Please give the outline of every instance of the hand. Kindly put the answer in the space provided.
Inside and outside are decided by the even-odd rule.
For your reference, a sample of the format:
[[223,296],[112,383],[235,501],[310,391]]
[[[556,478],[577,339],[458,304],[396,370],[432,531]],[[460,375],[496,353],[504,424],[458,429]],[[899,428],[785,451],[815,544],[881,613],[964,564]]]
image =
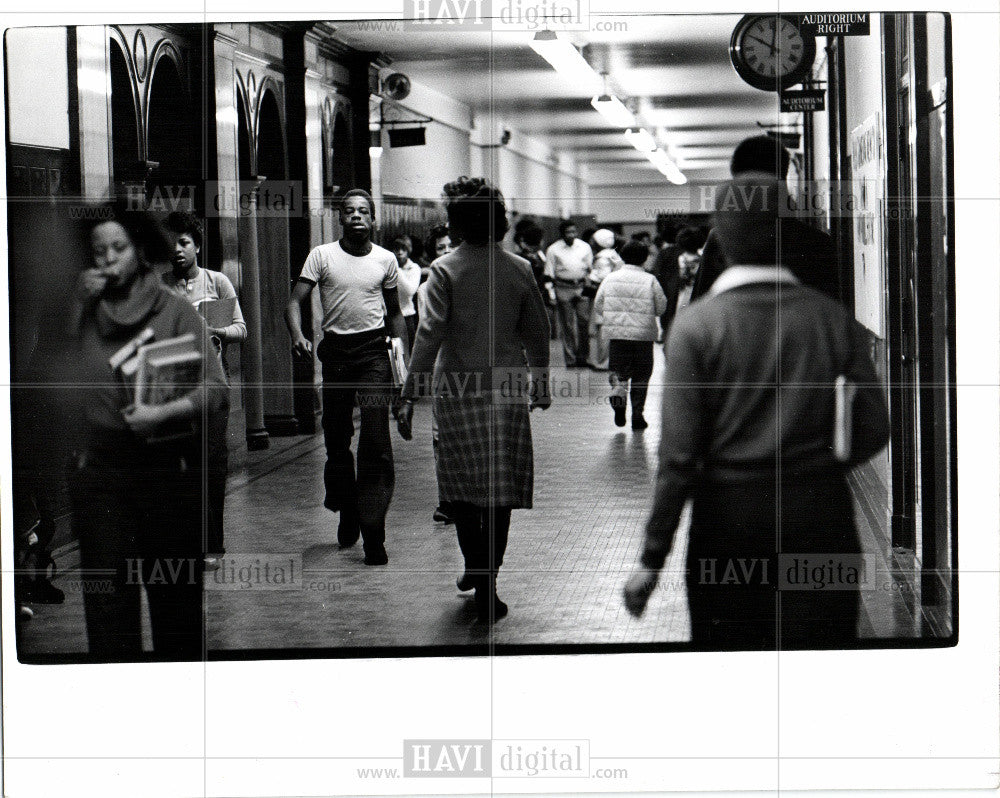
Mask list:
[[529,412],[537,408],[543,410],[547,409],[552,405],[552,400],[548,378],[544,377],[539,379],[533,379],[530,385],[529,392],[530,399],[529,408]]
[[223,328],[215,328],[208,325],[207,330],[209,336],[218,338],[221,342],[225,340],[224,332]]
[[658,583],[658,572],[649,568],[639,567],[628,580],[624,588],[624,597],[626,609],[633,617],[639,617],[643,614],[649,598]]
[[125,408],[122,412],[125,421],[133,433],[142,438],[147,438],[153,434],[164,420],[161,406],[152,405],[138,405],[134,404]]
[[293,352],[295,356],[302,358],[310,356],[312,352],[312,343],[302,335],[300,333],[298,337],[293,343]]
[[400,435],[404,440],[408,441],[412,439],[412,427],[413,405],[412,401],[406,400],[399,409],[396,415],[397,424],[397,428]]
[[551,407],[552,399],[550,395],[546,394],[532,399],[529,405],[529,412],[537,408],[538,409],[545,410]]
[[81,273],[77,281],[76,292],[78,298],[84,301],[95,298],[102,293],[108,281],[108,277],[99,269],[95,268],[88,268]]

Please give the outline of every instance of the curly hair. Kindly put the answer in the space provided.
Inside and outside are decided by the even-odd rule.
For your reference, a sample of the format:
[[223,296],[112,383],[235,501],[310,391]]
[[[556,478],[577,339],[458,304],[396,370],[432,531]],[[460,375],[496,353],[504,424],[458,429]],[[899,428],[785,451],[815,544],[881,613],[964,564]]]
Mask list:
[[502,239],[509,228],[505,203],[502,193],[485,178],[463,176],[443,186],[449,225],[458,232],[463,240],[475,245],[480,245]]
[[166,221],[167,229],[174,233],[179,235],[186,234],[190,235],[195,245],[200,248],[203,242],[204,229],[200,221],[195,215],[188,212],[176,211],[169,214]]

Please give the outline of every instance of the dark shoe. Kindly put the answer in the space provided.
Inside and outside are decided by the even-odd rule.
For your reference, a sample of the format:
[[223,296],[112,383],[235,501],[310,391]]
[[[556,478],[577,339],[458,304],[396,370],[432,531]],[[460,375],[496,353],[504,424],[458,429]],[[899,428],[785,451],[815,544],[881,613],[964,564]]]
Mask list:
[[633,412],[632,421],[631,425],[633,430],[644,430],[649,426],[642,413],[637,413]]
[[56,587],[47,579],[42,577],[37,577],[30,586],[29,601],[41,604],[63,604],[65,597],[64,592]]
[[365,553],[364,564],[371,566],[378,566],[388,564],[388,557],[386,552],[384,546],[380,546],[376,549],[366,549]]
[[623,397],[613,396],[609,399],[614,415],[614,422],[617,427],[624,427],[626,423],[626,403]]
[[450,509],[444,504],[440,504],[433,513],[433,521],[440,523],[449,524],[454,523],[454,519],[450,516]]
[[349,548],[355,545],[360,536],[360,522],[355,518],[349,517],[342,511],[337,533],[338,543],[341,548]]
[[481,623],[489,623],[494,622],[504,617],[508,614],[508,606],[493,591],[491,595],[484,599],[480,599],[479,591],[477,591],[476,597],[477,617],[477,621]]
[[459,591],[465,592],[471,590],[475,587],[475,578],[466,571],[456,580],[456,585]]

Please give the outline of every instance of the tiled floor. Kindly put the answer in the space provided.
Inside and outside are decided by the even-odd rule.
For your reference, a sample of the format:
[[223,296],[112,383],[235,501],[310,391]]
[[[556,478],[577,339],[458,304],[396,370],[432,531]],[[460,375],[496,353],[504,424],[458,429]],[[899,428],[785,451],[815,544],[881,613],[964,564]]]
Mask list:
[[[208,650],[358,647],[541,643],[547,644],[681,642],[690,635],[682,570],[686,540],[686,520],[645,616],[636,621],[623,608],[620,590],[637,557],[650,498],[659,430],[657,382],[663,366],[659,350],[648,403],[650,427],[643,433],[614,427],[606,400],[608,388],[606,374],[556,369],[557,398],[550,410],[531,414],[535,454],[535,508],[514,512],[508,550],[498,587],[511,613],[491,629],[475,622],[471,598],[457,591],[453,582],[462,565],[453,527],[434,523],[430,517],[437,503],[428,403],[418,403],[413,440],[407,443],[392,433],[398,484],[388,520],[388,567],[364,567],[361,548],[339,549],[336,542],[336,515],[321,507],[324,452],[321,436],[281,439],[267,451],[245,455],[241,469],[230,476],[227,504],[227,546],[230,555],[272,562],[301,557],[302,587],[292,590],[261,589],[210,590],[206,597]],[[23,652],[85,652],[81,595],[69,591],[64,606],[37,606],[35,618],[23,626],[21,642]],[[892,621],[899,608],[881,595],[875,600],[866,597],[862,633],[870,636],[907,635],[906,624]],[[63,581],[70,582],[73,558],[71,547],[62,557]],[[555,348],[553,362],[562,360]]]

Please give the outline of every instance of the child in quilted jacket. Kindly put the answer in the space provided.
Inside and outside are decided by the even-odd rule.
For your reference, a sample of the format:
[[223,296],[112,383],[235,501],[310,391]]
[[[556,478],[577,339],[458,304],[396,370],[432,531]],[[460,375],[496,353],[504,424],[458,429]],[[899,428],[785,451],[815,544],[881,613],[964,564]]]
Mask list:
[[610,399],[616,426],[625,426],[627,398],[632,400],[632,430],[644,430],[648,425],[643,415],[649,380],[653,370],[653,349],[658,333],[657,318],[666,311],[667,298],[655,277],[641,268],[648,257],[648,249],[641,242],[629,241],[620,253],[625,265],[607,276],[602,282],[594,301],[593,317],[597,319],[603,336],[609,343],[609,362],[612,391]]

